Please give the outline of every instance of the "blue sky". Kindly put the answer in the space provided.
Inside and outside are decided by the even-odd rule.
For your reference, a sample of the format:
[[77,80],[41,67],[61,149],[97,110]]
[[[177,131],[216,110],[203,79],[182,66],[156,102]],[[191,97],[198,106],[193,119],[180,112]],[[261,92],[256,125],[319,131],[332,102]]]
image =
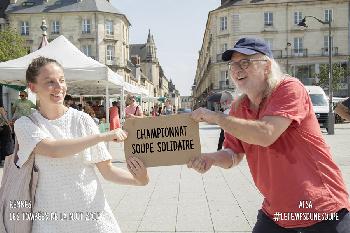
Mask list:
[[157,49],[157,55],[167,78],[172,80],[181,95],[191,95],[190,89],[193,83],[195,75],[199,50],[202,44],[202,40],[209,11],[216,9],[220,4],[220,0],[111,0],[113,6],[125,14],[132,25],[130,28],[130,43],[135,44],[146,43],[148,33],[148,29],[150,29],[155,41]]

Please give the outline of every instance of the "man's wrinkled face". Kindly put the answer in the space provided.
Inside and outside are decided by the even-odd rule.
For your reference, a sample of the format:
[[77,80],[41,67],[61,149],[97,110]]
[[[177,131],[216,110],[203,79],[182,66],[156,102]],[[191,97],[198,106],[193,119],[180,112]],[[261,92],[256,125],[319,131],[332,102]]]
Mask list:
[[266,84],[267,72],[268,65],[269,61],[261,54],[247,55],[236,52],[232,56],[231,61],[227,64],[229,64],[229,70],[232,79],[236,86],[244,93],[249,93],[254,92]]

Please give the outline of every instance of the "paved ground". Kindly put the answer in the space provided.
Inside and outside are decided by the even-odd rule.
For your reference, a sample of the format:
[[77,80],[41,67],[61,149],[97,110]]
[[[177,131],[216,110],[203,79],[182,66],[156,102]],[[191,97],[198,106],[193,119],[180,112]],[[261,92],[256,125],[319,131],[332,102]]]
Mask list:
[[[239,166],[228,170],[213,168],[206,174],[201,175],[183,166],[149,168],[150,182],[146,187],[121,186],[102,181],[108,201],[124,233],[129,232],[196,232],[200,233],[213,232],[250,232],[256,220],[257,210],[261,207],[262,197],[254,185],[245,159]],[[325,139],[331,147],[335,160],[341,168],[348,190],[350,186],[350,151],[349,147],[350,133],[350,124],[336,125],[335,135],[328,135],[324,132]],[[219,128],[214,125],[201,124],[200,131],[202,148],[203,152],[215,151],[219,134]],[[110,148],[116,166],[125,167],[122,144],[111,143]],[[0,170],[1,177],[2,169]]]

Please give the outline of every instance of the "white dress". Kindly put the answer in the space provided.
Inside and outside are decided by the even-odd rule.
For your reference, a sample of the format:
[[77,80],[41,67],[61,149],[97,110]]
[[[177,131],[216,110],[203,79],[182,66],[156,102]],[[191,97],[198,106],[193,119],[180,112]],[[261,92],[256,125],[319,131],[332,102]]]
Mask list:
[[[77,154],[63,158],[53,158],[37,154],[35,156],[35,163],[39,170],[39,179],[35,197],[36,201],[33,210],[39,216],[33,223],[33,229],[32,233],[69,233],[73,232],[96,233],[110,233],[121,232],[119,227],[107,202],[100,183],[94,168],[96,162],[112,159],[104,143],[100,143],[95,146],[89,148]],[[15,122],[15,132],[19,143],[18,160],[17,165],[22,166],[27,160],[29,156],[35,147],[41,140],[46,138],[63,139],[75,138],[87,135],[99,133],[98,127],[90,116],[83,112],[69,108],[63,116],[55,120],[49,120],[45,118],[36,110],[33,114],[40,125],[40,128],[36,125],[27,117],[22,117]]]

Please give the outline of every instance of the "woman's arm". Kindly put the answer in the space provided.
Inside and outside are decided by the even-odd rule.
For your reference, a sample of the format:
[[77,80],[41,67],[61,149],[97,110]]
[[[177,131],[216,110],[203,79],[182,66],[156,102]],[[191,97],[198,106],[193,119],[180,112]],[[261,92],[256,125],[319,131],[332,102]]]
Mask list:
[[112,165],[111,160],[103,161],[96,164],[97,167],[102,175],[105,179],[114,183],[129,185],[143,186],[149,183],[149,179],[148,175],[147,170],[143,164],[142,161],[135,157],[131,157],[126,161],[129,172],[123,169],[116,167]]
[[113,140],[119,142],[125,140],[127,136],[126,132],[119,128],[118,129],[100,134],[90,135],[82,137],[70,139],[62,139],[58,140],[52,139],[47,138],[40,141],[35,147],[33,152],[38,154],[45,155],[56,158],[64,157],[73,155],[82,151],[85,149],[95,145],[100,142],[107,141],[111,141]]

